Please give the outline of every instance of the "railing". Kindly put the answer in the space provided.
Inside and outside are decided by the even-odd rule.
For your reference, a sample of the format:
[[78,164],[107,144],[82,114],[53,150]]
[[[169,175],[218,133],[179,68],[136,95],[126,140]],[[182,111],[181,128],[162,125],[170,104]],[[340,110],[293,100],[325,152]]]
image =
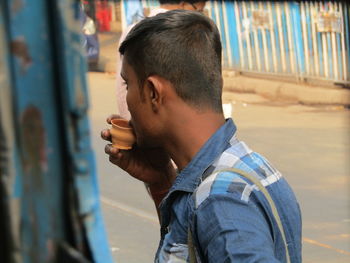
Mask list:
[[209,15],[217,24],[221,32],[224,52],[224,66],[238,70],[294,76],[300,79],[316,78],[338,82],[349,83],[350,78],[349,69],[349,27],[348,23],[349,5],[342,2],[336,3],[329,2],[325,4],[321,2],[276,2],[212,1],[209,4]]
[[[223,65],[227,68],[242,72],[247,72],[294,78],[298,80],[308,80],[317,79],[323,81],[328,81],[350,85],[349,64],[350,60],[349,25],[349,5],[345,2],[331,2],[287,1],[283,2],[267,1],[226,1],[212,0],[207,2],[206,12],[216,23],[221,33],[223,49]],[[153,8],[156,1],[152,0],[142,1],[145,8]]]

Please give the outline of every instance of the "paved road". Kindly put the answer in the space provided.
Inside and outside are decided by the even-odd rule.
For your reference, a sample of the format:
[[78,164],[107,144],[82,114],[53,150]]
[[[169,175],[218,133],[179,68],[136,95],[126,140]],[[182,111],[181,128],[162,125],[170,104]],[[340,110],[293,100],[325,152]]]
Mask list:
[[[303,214],[303,262],[350,262],[350,165],[348,160],[350,155],[350,111],[335,107],[324,107],[320,108],[297,105],[286,102],[272,102],[252,94],[227,94],[224,97],[225,102],[230,102],[233,107],[232,115],[238,127],[238,137],[246,142],[256,151],[261,153],[273,163],[284,175],[293,187],[299,200]],[[118,111],[115,102],[114,76],[103,73],[89,73],[88,77],[90,85],[92,140],[96,155],[100,184],[102,205],[108,234],[113,255],[117,262],[152,262],[159,238],[159,229],[156,215],[153,205],[142,184],[109,163],[104,153],[104,143],[99,136],[100,130],[106,127],[105,119],[108,114]]]

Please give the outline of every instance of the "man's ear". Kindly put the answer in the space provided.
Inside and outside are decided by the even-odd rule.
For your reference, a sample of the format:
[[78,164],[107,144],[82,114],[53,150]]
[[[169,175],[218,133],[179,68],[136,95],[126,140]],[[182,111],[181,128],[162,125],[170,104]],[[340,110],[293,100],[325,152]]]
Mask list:
[[165,88],[164,89],[165,81],[164,83],[165,80],[159,76],[155,75],[151,75],[146,79],[145,84],[146,86],[144,90],[145,92],[146,100],[150,101],[152,109],[155,111],[158,111],[159,107],[162,105],[163,101],[164,94]]

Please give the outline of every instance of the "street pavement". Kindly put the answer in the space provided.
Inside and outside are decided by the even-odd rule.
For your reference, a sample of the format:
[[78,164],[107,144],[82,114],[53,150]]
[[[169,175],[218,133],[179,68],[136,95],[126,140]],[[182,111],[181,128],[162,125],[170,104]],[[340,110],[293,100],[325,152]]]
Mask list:
[[[303,262],[337,263],[350,262],[350,166],[349,162],[350,150],[350,111],[338,106],[314,107],[296,104],[290,101],[269,100],[256,94],[226,92],[223,97],[224,101],[232,106],[232,116],[238,127],[238,137],[243,140],[253,149],[262,154],[276,166],[287,179],[294,190],[300,203],[303,219]],[[108,115],[117,112],[115,96],[115,74],[89,72],[88,77],[91,107],[90,111],[91,129],[91,137],[96,156],[101,194],[101,202],[111,249],[115,261],[128,263],[152,262],[159,240],[159,229],[157,216],[153,205],[142,184],[109,162],[104,152],[105,143],[100,137],[100,131],[108,126],[105,120]]]

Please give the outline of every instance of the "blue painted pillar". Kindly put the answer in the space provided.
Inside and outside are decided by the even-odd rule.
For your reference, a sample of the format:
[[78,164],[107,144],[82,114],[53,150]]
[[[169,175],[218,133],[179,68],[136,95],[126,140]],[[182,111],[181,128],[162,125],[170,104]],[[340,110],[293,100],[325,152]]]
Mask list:
[[6,212],[10,217],[2,217],[1,229],[8,229],[0,232],[0,239],[8,241],[6,250],[1,244],[0,252],[4,252],[0,258],[0,262],[112,262],[101,213],[95,162],[89,136],[88,103],[85,52],[82,46],[79,18],[79,1],[68,0],[54,1],[39,0],[27,1],[15,1],[5,0],[0,3],[0,130],[0,184],[1,212]]
[[298,77],[301,78],[305,75],[305,56],[303,48],[303,43],[302,36],[301,31],[302,33],[301,19],[300,8],[300,4],[297,2],[293,2],[292,4],[291,2],[291,6],[293,17],[292,15],[293,23],[293,27],[294,39],[296,51],[296,57]]

